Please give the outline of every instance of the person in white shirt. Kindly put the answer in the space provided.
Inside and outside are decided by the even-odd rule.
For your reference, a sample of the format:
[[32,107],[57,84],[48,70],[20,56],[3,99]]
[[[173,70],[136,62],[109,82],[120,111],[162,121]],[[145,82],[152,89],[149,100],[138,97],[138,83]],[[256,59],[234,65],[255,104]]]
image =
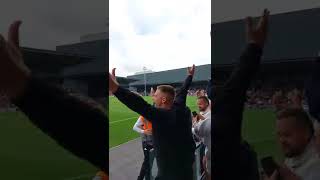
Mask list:
[[210,101],[208,98],[209,97],[203,96],[199,96],[201,97],[198,97],[197,101],[197,105],[199,110],[199,114],[205,118],[200,118],[204,120],[205,119],[211,118],[211,114]]
[[137,179],[139,180],[143,180],[145,178],[146,180],[150,180],[151,179],[150,175],[151,169],[150,163],[153,162],[153,155],[150,156],[150,153],[153,153],[152,148],[153,150],[152,131],[152,126],[151,122],[147,120],[142,116],[140,116],[137,121],[133,127],[133,130],[141,134],[142,140],[142,144],[144,155],[144,159],[139,175]]
[[211,174],[211,117],[210,117],[205,120],[201,121],[194,126],[194,132],[198,137],[202,138],[203,143],[206,147],[205,160],[206,158],[206,170],[210,178]]
[[193,126],[192,131],[194,135],[194,127],[200,122],[207,119],[211,119],[211,103],[207,96],[199,96],[197,99],[197,104],[199,111],[200,112],[195,115],[194,113],[193,116]]
[[209,99],[205,96],[200,96],[197,101],[197,105],[199,110],[199,113],[195,116],[194,117],[193,126],[192,130],[195,135],[200,138],[205,147],[204,152],[205,150],[205,156],[204,158],[206,163],[205,164],[205,169],[208,175],[209,176],[210,176],[211,170],[211,108]]
[[280,111],[277,115],[277,119],[276,126],[277,134],[280,145],[282,151],[285,156],[284,166],[280,166],[277,172],[276,171],[271,179],[275,179],[275,177],[278,173],[283,179],[302,180],[311,180],[320,179],[320,160],[314,144],[314,129],[313,124],[308,115],[302,108],[290,108]]

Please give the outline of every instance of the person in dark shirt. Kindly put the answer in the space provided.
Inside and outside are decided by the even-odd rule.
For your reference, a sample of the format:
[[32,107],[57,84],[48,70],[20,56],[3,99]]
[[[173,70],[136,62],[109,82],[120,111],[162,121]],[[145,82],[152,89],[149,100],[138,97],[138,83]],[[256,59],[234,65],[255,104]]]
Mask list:
[[311,72],[308,78],[305,83],[305,95],[307,100],[308,110],[309,114],[314,118],[315,141],[315,146],[318,152],[318,153],[320,157],[320,92],[320,57],[316,57],[318,58],[315,60],[310,68],[310,72]]
[[307,102],[309,110],[308,110],[311,115],[318,121],[320,122],[320,92],[319,94],[320,86],[320,56],[318,57],[317,57],[310,68],[310,72],[311,72],[308,78],[305,83],[305,95],[307,99]]
[[189,87],[192,81],[195,69],[194,64],[193,67],[188,69],[188,75],[183,85],[176,95],[173,87],[168,85],[159,85],[153,96],[153,100],[155,107],[149,104],[142,98],[138,96],[126,89],[120,87],[115,78],[115,70],[114,68],[112,74],[109,73],[109,90],[123,103],[132,110],[143,116],[152,122],[153,128],[154,145],[158,167],[158,174],[156,179],[161,180],[193,180],[193,171],[192,167],[194,160],[194,156],[195,144],[193,140],[191,125],[192,127],[191,113],[190,109],[186,106],[186,100]]
[[217,87],[217,92],[214,92],[214,107],[212,110],[213,127],[212,154],[212,175],[213,179],[225,180],[236,179],[257,180],[259,177],[256,156],[254,152],[243,142],[241,134],[244,105],[246,98],[246,93],[252,80],[257,72],[259,67],[263,49],[267,35],[269,11],[265,10],[262,17],[256,27],[254,26],[251,18],[247,18],[247,36],[248,44],[241,56],[238,64],[233,71],[229,79],[220,90]]
[[61,88],[48,84],[34,77],[23,61],[23,57],[19,45],[19,33],[20,21],[15,21],[10,27],[7,42],[1,34],[0,37],[0,92],[6,94],[13,103],[29,118],[32,123],[66,149],[75,155],[90,162],[90,163],[108,174],[108,120],[105,112],[94,106],[80,100],[70,95]]

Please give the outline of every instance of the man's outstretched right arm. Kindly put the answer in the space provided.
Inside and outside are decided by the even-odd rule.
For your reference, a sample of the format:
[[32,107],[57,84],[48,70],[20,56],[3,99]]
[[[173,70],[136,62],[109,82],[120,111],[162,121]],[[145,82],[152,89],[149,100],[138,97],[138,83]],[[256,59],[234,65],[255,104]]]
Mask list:
[[141,115],[152,122],[155,118],[154,117],[158,110],[154,107],[146,102],[143,98],[128,90],[119,86],[118,82],[116,80],[115,71],[115,67],[110,75],[110,72],[109,75],[109,91],[113,93],[119,100],[129,108],[134,111]]
[[141,115],[152,122],[155,118],[154,119],[157,109],[155,108],[151,105],[146,102],[143,98],[128,90],[124,88],[120,87],[118,87],[117,92],[116,90],[113,94],[124,104],[129,108],[134,111]]

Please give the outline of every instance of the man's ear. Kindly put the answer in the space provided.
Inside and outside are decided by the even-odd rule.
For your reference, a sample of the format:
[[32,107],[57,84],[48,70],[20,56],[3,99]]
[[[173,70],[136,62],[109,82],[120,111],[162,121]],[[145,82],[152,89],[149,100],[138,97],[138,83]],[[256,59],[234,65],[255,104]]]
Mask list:
[[166,103],[167,101],[167,97],[162,97],[161,101],[163,102],[161,103]]

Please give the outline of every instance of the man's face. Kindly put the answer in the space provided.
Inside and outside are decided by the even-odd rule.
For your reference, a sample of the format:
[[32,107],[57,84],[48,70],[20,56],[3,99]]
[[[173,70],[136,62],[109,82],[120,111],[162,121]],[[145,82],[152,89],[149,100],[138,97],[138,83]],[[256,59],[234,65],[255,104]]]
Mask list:
[[288,117],[290,118],[285,118],[277,120],[276,126],[277,136],[282,150],[285,156],[291,158],[289,157],[294,157],[299,155],[303,153],[306,147],[309,143],[309,136],[310,136],[307,129],[298,125],[292,117]]
[[197,102],[197,106],[198,104],[199,111],[205,111],[208,107],[209,104],[204,100],[202,99],[198,99]]
[[162,92],[160,91],[162,90],[157,89],[153,96],[152,97],[154,103],[156,107],[161,107],[161,105],[165,103],[167,99],[164,93]]

